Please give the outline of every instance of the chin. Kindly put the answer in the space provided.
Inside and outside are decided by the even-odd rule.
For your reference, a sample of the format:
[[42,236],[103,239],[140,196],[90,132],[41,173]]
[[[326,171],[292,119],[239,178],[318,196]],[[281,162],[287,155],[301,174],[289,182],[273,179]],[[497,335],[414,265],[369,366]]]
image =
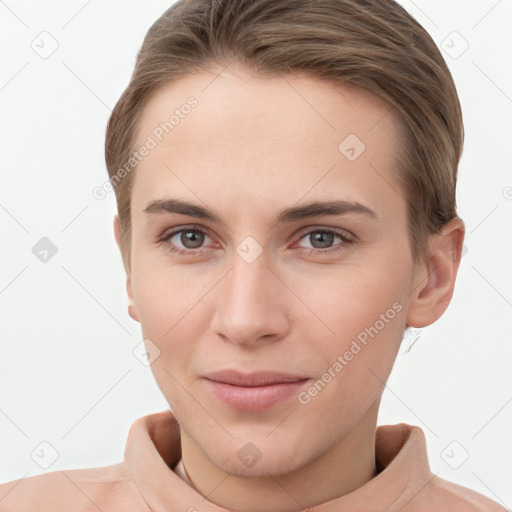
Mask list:
[[298,459],[296,454],[289,454],[275,451],[272,455],[263,456],[253,467],[246,467],[239,462],[236,453],[228,459],[218,460],[213,461],[219,469],[233,476],[248,478],[280,477],[294,472],[306,464],[306,460]]
[[277,477],[291,473],[299,469],[315,458],[307,444],[303,442],[299,443],[292,442],[289,437],[286,441],[277,437],[273,439],[263,439],[254,435],[254,441],[248,441],[252,437],[246,436],[242,439],[235,439],[226,443],[219,443],[207,446],[200,446],[203,452],[210,461],[221,470],[231,475],[249,478],[267,477],[271,475]]

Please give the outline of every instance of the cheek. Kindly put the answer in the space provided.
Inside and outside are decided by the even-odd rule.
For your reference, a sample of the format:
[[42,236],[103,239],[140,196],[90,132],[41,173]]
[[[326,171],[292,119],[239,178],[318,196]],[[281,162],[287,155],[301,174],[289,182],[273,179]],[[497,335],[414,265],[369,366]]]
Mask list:
[[160,356],[150,365],[158,383],[168,400],[180,394],[180,383],[188,387],[191,376],[186,373],[191,371],[191,364],[197,356],[198,341],[204,338],[210,324],[211,311],[206,309],[211,302],[209,295],[218,280],[217,276],[211,272],[198,270],[191,271],[191,267],[170,266],[161,262],[143,265],[139,260],[139,265],[132,276],[132,285],[143,336],[150,339],[160,350]]
[[311,290],[310,299],[311,309],[315,311],[332,333],[322,339],[322,344],[318,344],[310,355],[315,364],[317,384],[304,399],[305,403],[311,398],[319,407],[329,403],[334,404],[333,411],[363,409],[376,399],[383,389],[384,383],[390,373],[402,339],[406,315],[406,284],[390,277],[401,274],[383,271],[382,267],[372,272],[353,272],[329,278],[322,287],[318,286]]
[[191,286],[190,279],[186,280],[183,273],[179,273],[174,269],[153,265],[140,265],[137,271],[132,276],[132,286],[143,337],[151,340],[160,350],[159,356],[151,363],[151,370],[157,384],[173,411],[183,416],[181,404],[188,396],[183,390],[182,386],[188,387],[185,372],[189,362],[193,356],[193,340],[198,336],[197,307],[201,294],[197,286]]
[[365,265],[336,269],[328,274],[304,277],[303,288],[297,287],[298,293],[307,298],[307,303],[310,308],[330,331],[328,338],[333,349],[341,350],[345,344],[376,324],[379,331],[385,331],[385,337],[392,332],[399,333],[403,329],[404,315],[400,313],[405,310],[406,283],[399,280],[400,273],[391,265],[386,269],[381,263],[381,267]]
[[194,313],[202,298],[213,286],[215,282],[213,277],[199,271],[192,273],[189,268],[169,265],[159,259],[158,261],[143,261],[139,258],[133,268],[132,285],[134,297],[144,334],[152,334],[160,339],[172,337],[177,330],[183,330],[185,325],[189,330],[194,325],[189,321],[193,317],[197,320]]

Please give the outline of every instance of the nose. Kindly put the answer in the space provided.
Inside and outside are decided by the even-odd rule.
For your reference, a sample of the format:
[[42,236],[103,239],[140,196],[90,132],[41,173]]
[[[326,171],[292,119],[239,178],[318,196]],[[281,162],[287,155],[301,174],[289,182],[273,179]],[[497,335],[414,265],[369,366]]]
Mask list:
[[216,302],[217,306],[212,321],[211,327],[214,333],[226,341],[247,347],[259,346],[263,343],[273,343],[285,337],[289,331],[290,324],[286,309],[287,289],[269,267],[264,252],[256,260],[249,263],[234,253],[232,268],[216,289]]

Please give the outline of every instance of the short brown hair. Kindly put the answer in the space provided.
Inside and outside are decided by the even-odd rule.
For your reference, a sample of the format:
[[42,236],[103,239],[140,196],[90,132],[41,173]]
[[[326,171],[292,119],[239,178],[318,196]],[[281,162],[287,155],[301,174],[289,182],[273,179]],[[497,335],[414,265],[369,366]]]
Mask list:
[[437,46],[423,27],[393,0],[178,0],[150,28],[142,44],[130,82],[117,103],[109,120],[106,134],[105,153],[110,182],[114,185],[121,224],[123,258],[130,262],[131,228],[130,203],[134,172],[118,174],[133,153],[138,119],[150,97],[162,85],[198,71],[208,71],[235,61],[260,74],[275,75],[298,72],[337,83],[349,83],[369,90],[384,98],[398,112],[404,136],[397,174],[408,208],[409,234],[414,261],[427,259],[429,235],[456,216],[456,191],[457,169],[462,150],[464,134],[460,104],[451,74]]

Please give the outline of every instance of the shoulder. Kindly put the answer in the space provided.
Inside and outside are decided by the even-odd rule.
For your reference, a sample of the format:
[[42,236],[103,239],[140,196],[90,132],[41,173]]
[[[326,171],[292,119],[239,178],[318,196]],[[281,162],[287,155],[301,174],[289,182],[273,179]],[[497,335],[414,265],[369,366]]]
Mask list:
[[78,512],[122,510],[128,512],[148,511],[147,507],[123,462],[115,465],[96,468],[61,470],[35,476],[18,479],[0,485],[0,511],[5,512],[41,512],[45,511],[60,512]]
[[506,508],[490,498],[470,489],[435,476],[416,497],[410,504],[410,510],[420,511],[443,510],[454,512],[509,512]]

